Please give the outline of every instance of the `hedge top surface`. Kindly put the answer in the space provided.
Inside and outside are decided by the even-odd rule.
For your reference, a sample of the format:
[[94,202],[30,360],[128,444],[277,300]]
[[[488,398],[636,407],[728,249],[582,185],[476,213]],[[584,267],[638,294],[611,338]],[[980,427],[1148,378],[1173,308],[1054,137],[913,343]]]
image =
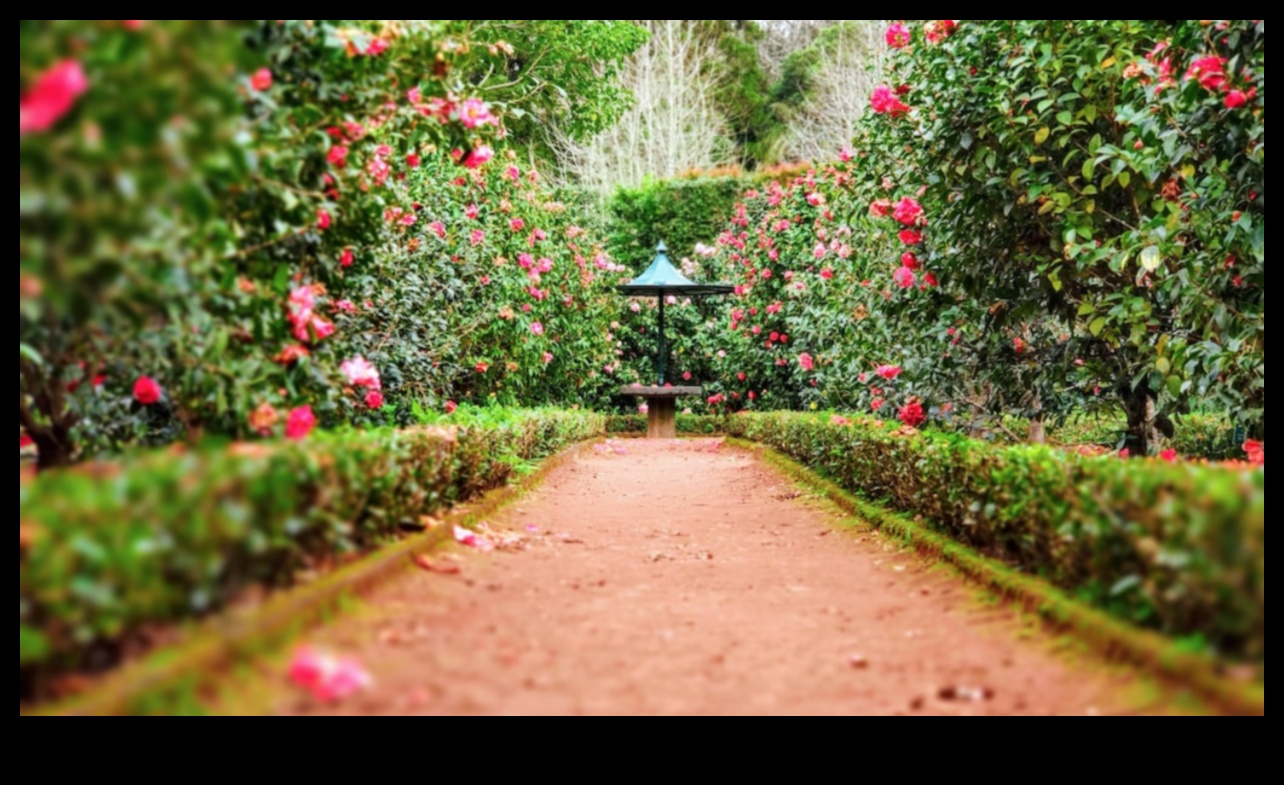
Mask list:
[[696,386],[679,386],[671,387],[649,386],[626,386],[621,389],[622,394],[639,396],[650,399],[659,399],[701,396],[704,388]]

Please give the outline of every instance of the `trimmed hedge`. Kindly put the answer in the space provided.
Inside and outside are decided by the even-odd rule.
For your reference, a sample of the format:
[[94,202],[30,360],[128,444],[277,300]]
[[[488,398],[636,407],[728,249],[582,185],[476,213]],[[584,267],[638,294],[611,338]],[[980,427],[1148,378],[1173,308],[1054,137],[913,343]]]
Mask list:
[[[678,434],[699,435],[708,435],[724,433],[725,418],[705,415],[695,415],[677,414],[676,419]],[[608,434],[645,434],[647,430],[647,416],[640,415],[614,415],[607,419],[606,427]]]
[[896,427],[866,418],[847,426],[832,425],[828,416],[797,414],[743,414],[726,420],[726,433],[766,444],[833,478],[849,490],[921,518],[928,526],[1025,572],[1035,574],[1130,621],[1215,647],[1224,654],[1264,661],[1264,472],[1113,458],[1088,459],[1041,447],[997,447],[950,434],[928,433],[906,435]]
[[218,611],[251,585],[288,586],[301,573],[377,547],[420,519],[504,482],[521,462],[546,456],[574,442],[602,434],[605,418],[593,414],[550,411],[460,410],[454,425],[317,435],[305,443],[250,444],[195,451],[173,450],[145,455],[122,466],[94,466],[44,475],[20,489],[20,672],[24,693],[38,687],[43,678],[69,669],[98,668],[115,661],[120,645],[144,628]]

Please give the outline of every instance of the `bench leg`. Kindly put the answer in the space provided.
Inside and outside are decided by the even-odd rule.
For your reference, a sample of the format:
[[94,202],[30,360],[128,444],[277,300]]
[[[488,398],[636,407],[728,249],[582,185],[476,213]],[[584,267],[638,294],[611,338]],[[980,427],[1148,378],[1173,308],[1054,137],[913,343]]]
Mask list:
[[648,431],[647,438],[652,439],[677,439],[676,420],[676,400],[671,398],[666,399],[655,399],[648,402],[649,409],[648,416]]

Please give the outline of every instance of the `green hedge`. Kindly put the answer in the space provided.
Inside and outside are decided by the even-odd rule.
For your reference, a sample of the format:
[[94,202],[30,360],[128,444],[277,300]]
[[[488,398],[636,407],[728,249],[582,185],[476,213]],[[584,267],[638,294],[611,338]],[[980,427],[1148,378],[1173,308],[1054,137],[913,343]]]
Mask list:
[[1087,459],[1043,447],[997,447],[950,434],[900,435],[895,427],[867,419],[845,427],[831,424],[828,415],[744,414],[726,420],[728,434],[764,443],[833,478],[849,490],[921,518],[934,529],[1028,573],[1038,575],[1126,619],[1241,657],[1264,660],[1264,472],[1113,458]]
[[[724,433],[725,422],[724,418],[704,415],[695,415],[677,414],[676,423],[679,434],[696,435],[708,435]],[[617,415],[607,418],[606,431],[611,434],[645,434],[647,430],[647,417],[643,415]]]
[[446,424],[411,429],[320,434],[303,443],[255,444],[185,452],[176,450],[147,454],[118,466],[89,467],[44,475],[19,490],[23,545],[20,563],[20,664],[24,692],[58,671],[110,665],[121,643],[145,627],[215,612],[251,585],[287,586],[302,572],[375,548],[421,518],[504,482],[522,462],[544,457],[571,443],[603,433],[604,417],[590,414],[548,411],[462,410]]
[[634,188],[620,188],[607,205],[612,220],[609,242],[612,255],[621,262],[636,266],[639,272],[652,260],[657,242],[664,241],[669,246],[671,258],[675,260],[693,256],[697,243],[713,244],[734,215],[735,207],[750,184],[743,177],[700,177],[702,178],[653,181]]

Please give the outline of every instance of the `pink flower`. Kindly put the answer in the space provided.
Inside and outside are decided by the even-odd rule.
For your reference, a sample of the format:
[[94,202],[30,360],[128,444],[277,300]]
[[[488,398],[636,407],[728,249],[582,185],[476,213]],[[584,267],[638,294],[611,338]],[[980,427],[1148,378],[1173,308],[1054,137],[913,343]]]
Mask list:
[[638,410],[639,414],[645,415],[649,413],[649,406],[645,403],[638,406]]
[[842,427],[843,426],[849,426],[853,423],[847,418],[836,414],[832,416],[830,421],[831,425]]
[[530,325],[530,330],[534,335],[538,336],[542,336],[544,333],[544,326],[539,322],[535,322]]
[[365,387],[374,390],[381,390],[381,378],[378,370],[362,356],[356,356],[344,362],[340,367],[340,371],[346,378],[349,384],[354,387]]
[[43,132],[48,130],[72,109],[77,98],[87,91],[89,84],[80,62],[71,60],[63,60],[39,76],[25,95],[20,96],[20,136],[32,131]]
[[914,226],[918,224],[923,215],[923,209],[920,203],[916,200],[907,196],[897,204],[894,211],[893,216],[900,223],[907,226]]
[[306,438],[316,426],[316,420],[311,405],[294,408],[288,415],[286,427],[286,437],[291,440],[300,441]]
[[1174,449],[1167,449],[1160,453],[1159,458],[1165,462],[1176,463],[1179,457],[1177,451]]
[[337,168],[345,168],[347,161],[347,157],[350,149],[342,145],[335,145],[330,148],[327,155],[327,159],[329,163]]
[[[813,255],[815,259],[819,260],[824,258],[827,254],[826,246],[822,243],[818,243],[813,250]],[[764,278],[769,278],[770,270],[764,272]]]
[[520,218],[515,218],[510,221],[510,231],[517,232],[523,231],[526,225],[524,219]]
[[352,314],[357,312],[357,309],[354,303],[349,300],[341,300],[334,303],[334,308],[338,311],[344,313]]
[[935,288],[939,286],[939,282],[934,274],[929,272],[923,277],[923,285],[928,288]]
[[463,161],[463,165],[467,168],[472,169],[477,169],[489,162],[495,155],[494,150],[487,145],[480,145],[472,150]]
[[912,37],[910,32],[905,24],[897,22],[890,25],[885,34],[885,40],[888,46],[895,49],[903,48],[907,46],[911,43]]
[[832,280],[835,274],[832,269],[827,268],[820,271],[820,278],[827,280]]
[[381,38],[377,37],[372,39],[365,50],[365,54],[369,56],[378,56],[385,52],[389,47],[389,43]]
[[412,226],[416,224],[418,219],[416,214],[412,212],[407,212],[401,217],[399,222],[404,226]]
[[1243,449],[1251,463],[1258,466],[1264,466],[1264,443],[1256,440],[1248,440],[1243,444]]
[[889,381],[894,380],[902,374],[903,370],[901,367],[892,365],[882,365],[877,367],[875,373],[879,376]]
[[475,229],[470,232],[470,244],[475,247],[485,243],[485,232],[480,229]]
[[888,114],[894,117],[909,113],[910,107],[900,101],[895,92],[889,86],[880,86],[874,89],[870,100],[871,106],[877,114]]
[[870,213],[873,217],[880,218],[885,218],[892,214],[893,210],[892,202],[888,199],[879,199],[870,204]]
[[435,221],[428,225],[428,229],[440,239],[444,240],[446,236],[446,227],[439,221]]
[[370,390],[365,397],[365,402],[368,408],[375,410],[382,408],[384,404],[384,398],[381,392],[374,390]]
[[270,69],[266,68],[260,68],[250,77],[250,85],[253,90],[261,92],[269,90],[273,85],[273,75]]
[[816,207],[823,206],[826,202],[825,197],[821,194],[817,192],[812,192],[806,195],[806,200],[809,205]]
[[448,415],[452,415],[456,412],[458,408],[458,404],[453,401],[447,401],[444,407],[445,413]]
[[924,423],[927,418],[921,403],[915,399],[899,410],[899,420],[905,425],[912,428],[916,428]]
[[407,93],[407,100],[413,105],[418,105],[422,103],[422,90],[418,87],[413,87]]
[[922,243],[923,236],[921,232],[911,229],[906,229],[899,232],[899,239],[906,245],[917,245]]
[[133,398],[140,404],[146,406],[152,406],[159,402],[162,394],[162,390],[159,384],[152,377],[143,376],[138,379],[135,384],[133,390]]
[[543,354],[543,362],[548,365],[554,361],[554,355],[548,351]]
[[336,703],[372,686],[373,681],[369,675],[355,659],[336,659],[330,656],[318,654],[304,646],[297,651],[287,675],[293,684],[310,692],[317,701],[324,703]]
[[329,229],[332,225],[332,218],[329,212],[323,209],[319,209],[316,214],[317,218],[316,225],[318,229],[324,231]]
[[1123,448],[1119,453],[1119,457],[1122,459],[1126,459],[1131,457],[1131,452],[1129,448]]
[[885,406],[885,401],[880,398],[876,398],[871,401],[871,407],[872,411],[877,412],[881,410]]
[[924,34],[929,44],[936,45],[944,41],[957,26],[955,20],[933,20],[927,22],[924,26]]
[[460,105],[459,117],[461,124],[468,129],[474,129],[480,125],[492,124],[498,126],[498,118],[494,116],[484,102],[476,98],[471,98],[466,100]]
[[520,169],[516,166],[510,165],[506,170],[506,176],[514,182],[520,181],[521,175]]
[[1242,90],[1231,90],[1226,95],[1224,102],[1226,108],[1232,110],[1240,108],[1244,106],[1248,103],[1248,97]]
[[1209,55],[1193,61],[1187,73],[1187,79],[1196,79],[1206,89],[1210,91],[1216,91],[1224,88],[1228,84],[1228,79],[1224,69],[1227,62],[1225,58],[1214,55]]
[[406,163],[409,168],[418,168],[421,164],[421,157],[415,153],[411,153],[406,155]]
[[803,370],[809,372],[813,371],[815,366],[814,359],[809,353],[802,353],[798,359],[799,363]]
[[684,381],[689,381],[693,378],[691,372],[685,372],[681,375]]
[[901,289],[908,289],[913,287],[916,282],[916,277],[914,271],[907,267],[901,267],[894,273],[893,280]]
[[912,270],[918,269],[919,263],[916,256],[910,252],[906,252],[901,258],[902,266]]
[[122,26],[127,30],[132,31],[136,31],[140,30],[144,27],[147,20],[121,20]]
[[354,264],[355,258],[354,253],[351,248],[345,248],[340,255],[340,263],[342,268],[349,268]]

